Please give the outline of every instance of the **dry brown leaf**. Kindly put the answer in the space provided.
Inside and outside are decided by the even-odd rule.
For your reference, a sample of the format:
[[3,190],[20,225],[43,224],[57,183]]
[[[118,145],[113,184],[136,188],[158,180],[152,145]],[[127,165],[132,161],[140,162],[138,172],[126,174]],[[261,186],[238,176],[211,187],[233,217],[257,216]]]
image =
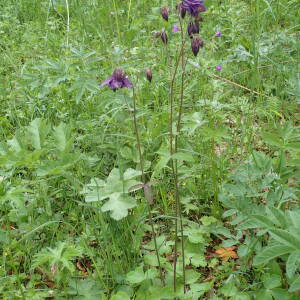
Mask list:
[[236,246],[230,246],[232,247],[225,248],[221,248],[215,251],[215,252],[219,258],[223,261],[227,261],[231,258],[238,258],[238,256],[236,252],[234,251],[236,248]]

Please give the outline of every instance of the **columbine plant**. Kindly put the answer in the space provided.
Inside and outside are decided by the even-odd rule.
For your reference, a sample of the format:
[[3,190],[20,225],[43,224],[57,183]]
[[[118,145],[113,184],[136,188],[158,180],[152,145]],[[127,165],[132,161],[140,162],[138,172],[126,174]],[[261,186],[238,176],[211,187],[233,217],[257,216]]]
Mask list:
[[[177,289],[177,271],[178,243],[181,239],[181,246],[184,292],[186,292],[185,257],[183,225],[180,198],[179,184],[178,165],[177,160],[173,157],[178,151],[178,146],[180,135],[184,104],[185,72],[188,59],[188,55],[186,51],[186,43],[190,40],[191,51],[195,57],[197,56],[204,43],[200,36],[200,23],[202,20],[201,13],[206,11],[203,0],[184,0],[176,5],[176,12],[179,25],[172,25],[172,33],[181,32],[173,37],[180,36],[181,42],[172,68],[169,92],[169,145],[170,165],[172,170],[174,191],[175,207],[175,233],[174,254],[173,277],[173,283],[174,293]],[[153,202],[152,196],[149,200],[149,191],[151,184],[146,181],[144,171],[144,162],[140,138],[136,116],[136,102],[133,85],[126,76],[123,70],[117,68],[108,79],[101,83],[101,86],[107,86],[114,91],[121,88],[133,88],[133,109],[128,108],[132,112],[133,118],[133,122],[140,162],[143,183],[138,186],[144,188],[145,197],[149,205],[149,213],[157,258],[159,266],[162,284],[164,284],[164,278],[161,267],[157,244],[156,241],[150,204]],[[172,17],[171,9],[164,6],[161,10],[161,16],[168,23]],[[155,35],[162,40],[163,44],[167,45],[169,41],[168,35],[166,30],[162,29]],[[180,76],[180,93],[177,105],[175,105],[174,91],[178,76]],[[146,79],[151,83],[152,79],[152,69],[145,69]],[[221,32],[217,32],[214,37],[221,37]],[[181,69],[180,75],[178,75],[180,67]],[[217,70],[221,70],[218,65]]]
[[[174,256],[173,279],[173,284],[174,290],[176,293],[177,285],[177,273],[178,239],[179,226],[180,227],[181,237],[181,243],[182,263],[183,273],[184,293],[186,290],[185,260],[184,249],[183,224],[180,199],[179,187],[178,164],[176,159],[173,159],[174,155],[178,152],[178,146],[180,134],[184,100],[184,90],[185,72],[187,61],[187,57],[185,49],[187,40],[191,39],[191,49],[194,56],[197,56],[200,50],[205,44],[199,35],[200,31],[200,22],[204,19],[199,15],[206,10],[206,9],[202,0],[184,0],[176,5],[177,13],[177,17],[180,25],[173,26],[173,33],[180,31],[181,43],[174,65],[170,83],[169,100],[169,144],[170,162],[174,180],[175,218],[175,233]],[[176,106],[174,102],[174,93],[177,75],[180,67],[181,69],[180,92],[179,102],[177,106],[178,110],[176,112]],[[162,7],[161,12],[162,17],[166,20],[170,20],[170,9]],[[160,36],[164,44],[168,44],[168,37],[166,31],[163,29],[158,36]],[[176,124],[175,128],[176,132],[174,132],[173,125],[174,121]],[[184,21],[184,20],[188,14],[188,20]]]
[[[151,187],[151,182],[146,182],[146,179],[144,171],[144,160],[139,132],[136,115],[137,114],[136,101],[133,84],[129,80],[122,69],[115,69],[111,77],[110,77],[101,83],[100,86],[107,86],[115,92],[117,89],[126,88],[133,88],[133,109],[131,109],[127,103],[129,112],[132,112],[134,132],[136,139],[139,156],[141,173],[142,173],[142,184],[138,184],[130,188],[129,188],[128,192],[141,188],[143,188],[145,197],[147,201],[149,212],[149,218],[152,231],[152,234],[155,246],[155,250],[160,272],[160,277],[163,285],[164,284],[164,280],[160,261],[158,248],[155,234],[154,225],[151,208],[151,204],[153,203]],[[149,82],[153,81],[152,80],[152,71],[149,67],[146,71],[146,77]]]

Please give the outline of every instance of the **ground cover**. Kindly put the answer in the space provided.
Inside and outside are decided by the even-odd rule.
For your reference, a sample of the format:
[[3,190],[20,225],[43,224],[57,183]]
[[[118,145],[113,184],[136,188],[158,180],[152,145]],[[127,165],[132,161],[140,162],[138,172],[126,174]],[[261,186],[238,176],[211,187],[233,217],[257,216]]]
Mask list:
[[300,84],[299,77],[299,2],[295,0],[202,1],[198,0],[175,1],[55,0],[0,0],[0,136],[0,250],[2,256],[0,266],[0,296],[4,299],[246,299],[299,299],[300,283],[300,230],[299,188],[300,144],[299,119]]

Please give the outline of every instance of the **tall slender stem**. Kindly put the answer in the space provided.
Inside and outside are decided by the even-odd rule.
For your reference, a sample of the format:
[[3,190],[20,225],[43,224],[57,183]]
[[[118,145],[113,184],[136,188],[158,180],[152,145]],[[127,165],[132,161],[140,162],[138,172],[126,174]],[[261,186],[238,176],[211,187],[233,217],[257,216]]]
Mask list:
[[174,99],[174,86],[177,73],[180,62],[180,58],[182,57],[184,49],[185,42],[182,41],[180,50],[179,54],[175,63],[175,68],[173,74],[171,78],[169,103],[170,107],[169,126],[169,138],[170,142],[169,147],[170,158],[172,173],[174,177],[175,195],[175,234],[174,255],[173,278],[173,287],[176,292],[176,283],[177,257],[178,251],[177,247],[178,231],[178,201],[179,195],[177,185],[178,187],[178,181],[177,170],[176,170],[173,158],[174,151],[175,149],[173,145],[174,137],[173,129]]
[[[136,97],[134,87],[133,89],[133,121],[134,129],[136,137],[138,152],[139,152],[140,166],[142,174],[142,181],[144,185],[146,184],[146,180],[144,172],[144,160],[142,152],[140,139],[137,122],[136,113],[137,113],[136,108]],[[150,203],[147,201],[148,210],[151,229],[154,242],[155,250],[159,268],[160,273],[161,281],[163,285],[165,284],[159,255],[157,241],[154,227],[154,223]]]
[[69,4],[68,0],[65,0],[67,15],[67,29],[66,36],[67,34],[66,43],[68,47],[69,44],[69,39],[70,23],[70,15],[69,8]]
[[119,25],[118,14],[118,12],[115,0],[113,0],[113,1],[115,16],[117,31],[119,42],[121,41],[121,37]]
[[[174,153],[178,152],[178,139],[180,135],[181,123],[182,116],[183,112],[184,92],[184,81],[185,71],[187,60],[185,62],[185,42],[183,32],[183,28],[182,19],[179,17],[181,32],[182,49],[181,62],[181,71],[182,69],[181,78],[180,94],[179,109],[176,130]],[[178,173],[178,169],[177,160],[175,160],[175,192],[177,205],[177,213],[179,217],[180,223],[181,240],[182,256],[183,279],[184,287],[184,294],[186,291],[186,283],[185,260],[184,240],[183,229],[183,224],[181,207],[179,190]]]

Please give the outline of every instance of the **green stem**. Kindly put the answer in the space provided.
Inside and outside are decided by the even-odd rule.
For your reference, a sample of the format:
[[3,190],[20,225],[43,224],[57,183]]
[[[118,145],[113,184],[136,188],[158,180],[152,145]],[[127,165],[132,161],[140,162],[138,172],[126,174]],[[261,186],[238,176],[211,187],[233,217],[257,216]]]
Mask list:
[[[176,130],[175,143],[175,147],[174,152],[177,153],[178,149],[178,140],[180,133],[182,116],[183,114],[184,92],[184,80],[185,70],[187,62],[184,57],[185,51],[184,53],[185,42],[183,32],[183,26],[181,18],[179,18],[180,25],[181,31],[182,51],[181,58],[181,67],[182,71],[181,78],[180,94],[179,109]],[[182,213],[181,208],[179,188],[178,175],[178,169],[177,160],[175,160],[175,198],[177,210],[177,217],[179,217],[180,227],[181,238],[182,258],[183,277],[184,289],[184,293],[186,293],[186,283],[185,260],[184,241],[183,228]],[[178,232],[176,233],[176,237],[175,244],[177,244],[177,240]]]
[[178,213],[179,209],[178,204],[179,195],[178,186],[177,165],[175,169],[174,161],[172,157],[174,153],[173,142],[174,138],[173,127],[174,102],[174,86],[175,80],[180,62],[180,58],[183,56],[184,46],[185,42],[182,42],[181,47],[179,54],[175,63],[175,67],[174,72],[171,78],[169,103],[170,107],[169,126],[169,133],[170,145],[169,143],[170,160],[172,169],[172,173],[174,177],[175,193],[175,236],[174,255],[173,278],[173,288],[176,293],[176,283],[177,255],[178,251],[177,247],[178,231]]
[[[136,137],[137,145],[139,154],[140,162],[140,166],[142,174],[142,180],[143,184],[146,184],[146,180],[144,172],[144,161],[142,152],[140,138],[137,124],[136,113],[136,98],[134,88],[133,89],[133,121],[134,129]],[[160,260],[159,255],[156,237],[154,226],[154,223],[150,203],[147,201],[149,217],[150,224],[152,232],[152,234],[154,242],[155,250],[159,268],[162,285],[165,285],[162,269]]]
[[115,0],[113,0],[114,9],[115,13],[115,17],[116,23],[117,31],[119,42],[121,41],[120,28],[119,28],[118,13],[117,8]]

